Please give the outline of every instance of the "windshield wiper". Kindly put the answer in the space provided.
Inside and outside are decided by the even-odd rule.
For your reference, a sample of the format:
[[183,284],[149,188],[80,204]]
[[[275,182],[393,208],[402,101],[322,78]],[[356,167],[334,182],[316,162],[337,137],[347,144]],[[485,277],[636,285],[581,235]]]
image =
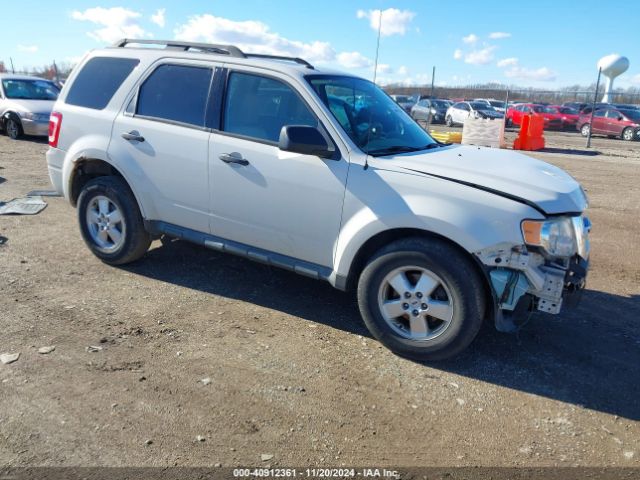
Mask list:
[[382,156],[395,153],[405,153],[426,150],[439,147],[440,145],[436,143],[432,143],[424,146],[419,147],[403,146],[393,146],[380,149],[372,150],[366,152],[370,155],[375,156]]

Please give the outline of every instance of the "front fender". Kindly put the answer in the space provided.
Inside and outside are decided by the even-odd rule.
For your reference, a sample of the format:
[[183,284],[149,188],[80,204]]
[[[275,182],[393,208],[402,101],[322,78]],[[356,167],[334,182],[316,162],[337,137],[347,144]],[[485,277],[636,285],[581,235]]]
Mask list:
[[502,243],[523,244],[520,223],[523,218],[542,218],[541,214],[531,207],[491,193],[441,179],[394,171],[371,168],[367,170],[352,169],[344,205],[342,227],[335,247],[334,270],[336,277],[348,276],[353,262],[361,247],[370,239],[383,232],[396,229],[414,229],[439,235],[452,241],[470,253],[476,252],[495,244]]

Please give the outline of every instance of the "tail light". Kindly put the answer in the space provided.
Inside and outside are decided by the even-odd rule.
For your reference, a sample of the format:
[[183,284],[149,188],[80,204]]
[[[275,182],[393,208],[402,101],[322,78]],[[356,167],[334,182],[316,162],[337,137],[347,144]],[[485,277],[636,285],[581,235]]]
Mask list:
[[62,120],[62,114],[58,112],[52,112],[49,119],[48,136],[49,146],[56,148],[57,147],[60,133]]

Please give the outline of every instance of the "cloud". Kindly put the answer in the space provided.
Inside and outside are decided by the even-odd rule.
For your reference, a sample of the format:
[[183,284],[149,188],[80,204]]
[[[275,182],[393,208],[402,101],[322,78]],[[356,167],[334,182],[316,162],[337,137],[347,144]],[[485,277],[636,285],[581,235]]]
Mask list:
[[511,33],[505,32],[493,32],[489,34],[489,38],[492,39],[500,39],[509,38],[511,37]]
[[140,13],[120,7],[107,8],[97,7],[87,9],[83,12],[79,11],[73,11],[71,17],[76,20],[90,22],[103,27],[87,33],[90,37],[100,42],[112,43],[121,38],[141,38],[149,35],[139,25],[135,20],[141,16]]
[[347,68],[361,68],[368,67],[372,66],[373,62],[368,58],[357,51],[351,52],[342,52],[338,54],[336,58],[339,64]]
[[632,76],[629,81],[633,85],[640,86],[640,73]]
[[459,60],[463,58],[463,53],[461,49],[456,49],[454,52],[453,57],[454,59]]
[[467,44],[475,44],[479,39],[480,38],[476,35],[472,33],[462,38],[462,41]]
[[514,57],[508,57],[510,58],[505,58],[498,61],[497,64],[498,67],[502,68],[510,66],[517,66],[519,61],[518,58]]
[[[389,8],[382,11],[378,9],[374,10],[359,10],[355,13],[358,19],[368,19],[371,28],[377,32],[380,27],[381,36],[404,35],[416,14],[408,10],[401,10],[394,8]],[[380,26],[380,19],[382,14],[382,21]]]
[[21,44],[17,45],[17,50],[21,52],[30,53],[36,53],[39,49],[40,48],[36,45],[24,45]]
[[390,65],[386,64],[378,64],[377,67],[377,74],[388,74],[392,72],[392,68]]
[[399,67],[397,71],[397,74],[401,76],[407,76],[408,74],[408,69],[407,67],[403,65],[404,66]]
[[505,70],[505,75],[510,78],[514,78],[526,80],[547,81],[552,81],[556,80],[557,76],[555,72],[546,67],[541,67],[537,69],[531,69],[515,66],[506,71]]
[[478,50],[474,50],[464,55],[464,62],[468,64],[477,65],[485,65],[492,62],[494,58],[493,52],[496,47],[494,46],[488,46]]
[[162,28],[164,28],[166,23],[165,14],[166,10],[165,8],[161,8],[156,11],[156,13],[151,16],[151,21],[155,24]]
[[242,49],[256,53],[293,56],[306,58],[311,61],[320,62],[333,61],[336,57],[336,53],[329,43],[317,41],[307,43],[291,40],[271,31],[267,25],[259,21],[250,20],[242,21],[235,21],[207,14],[191,16],[186,23],[178,26],[174,31],[175,38],[179,40],[213,43],[227,43],[235,45]]

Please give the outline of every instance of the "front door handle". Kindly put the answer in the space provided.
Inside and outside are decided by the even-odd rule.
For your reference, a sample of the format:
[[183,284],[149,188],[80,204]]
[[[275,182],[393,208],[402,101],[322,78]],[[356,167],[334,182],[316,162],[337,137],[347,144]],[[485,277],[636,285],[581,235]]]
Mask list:
[[219,159],[226,163],[231,164],[231,163],[238,164],[244,166],[249,165],[249,161],[243,158],[241,154],[234,152],[230,154],[222,153],[224,154],[219,155]]
[[126,139],[126,140],[130,141],[145,142],[145,137],[141,136],[139,132],[135,130],[129,131],[131,132],[121,134],[122,138]]

